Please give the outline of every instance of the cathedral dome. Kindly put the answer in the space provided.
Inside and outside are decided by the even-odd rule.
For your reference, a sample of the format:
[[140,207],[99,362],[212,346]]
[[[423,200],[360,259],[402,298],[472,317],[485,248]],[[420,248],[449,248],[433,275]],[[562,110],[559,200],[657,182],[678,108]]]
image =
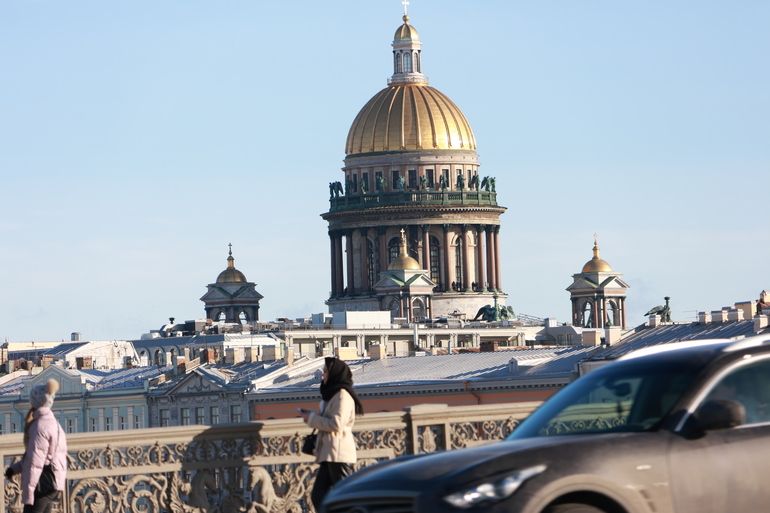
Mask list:
[[593,257],[583,266],[582,273],[595,272],[611,272],[613,271],[609,263],[599,257],[599,249],[598,244],[595,243],[593,250]]
[[415,28],[407,23],[409,19],[409,16],[404,16],[404,24],[399,27],[395,33],[394,37],[394,41],[411,40],[419,40],[419,36]]
[[460,149],[467,150],[476,150],[475,138],[470,125],[460,109],[445,95],[436,89],[425,84],[394,84],[377,93],[361,110],[355,119],[349,131],[346,147],[346,155],[365,153],[391,151]]
[[228,267],[218,275],[216,283],[246,283],[247,281],[245,275],[234,267],[234,260],[231,249],[228,258]]

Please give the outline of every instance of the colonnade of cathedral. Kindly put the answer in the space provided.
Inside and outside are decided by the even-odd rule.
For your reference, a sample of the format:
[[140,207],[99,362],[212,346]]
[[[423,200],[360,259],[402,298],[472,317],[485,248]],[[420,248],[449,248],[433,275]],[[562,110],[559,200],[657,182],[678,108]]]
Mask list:
[[573,305],[572,311],[573,315],[572,324],[576,326],[591,328],[604,328],[608,326],[626,327],[626,320],[625,297],[614,297],[610,298],[601,296],[592,298],[580,297],[571,297]]
[[[404,225],[406,232],[411,234],[409,252],[439,285],[439,292],[451,291],[460,292],[498,292],[502,291],[499,238],[500,225],[439,224]],[[396,255],[399,226],[380,226],[349,229],[329,230],[331,259],[331,297],[367,294],[372,290],[378,278],[379,271],[386,270],[390,262]]]

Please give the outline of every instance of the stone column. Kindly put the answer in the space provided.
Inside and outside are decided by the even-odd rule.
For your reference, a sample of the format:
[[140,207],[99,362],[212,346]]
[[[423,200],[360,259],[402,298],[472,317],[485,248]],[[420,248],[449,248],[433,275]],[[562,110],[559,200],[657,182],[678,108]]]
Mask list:
[[450,257],[451,247],[450,235],[451,225],[449,224],[443,224],[444,236],[444,266],[443,264],[444,272],[444,279],[443,290],[451,290],[451,261]]
[[337,284],[336,277],[336,260],[335,247],[334,232],[329,229],[330,249],[330,256],[331,278],[331,296],[333,297],[337,295],[337,291],[336,288]]
[[487,246],[486,251],[487,260],[488,278],[489,283],[487,289],[488,291],[493,292],[497,289],[495,281],[496,277],[494,253],[494,226],[489,226],[487,226],[486,235]]
[[620,304],[622,315],[622,329],[626,329],[626,315],[625,302],[625,298],[620,298]]
[[354,280],[353,245],[352,237],[353,233],[353,230],[346,230],[344,234],[346,239],[346,254],[347,276],[347,295],[350,296],[354,295]]
[[422,230],[423,240],[422,260],[421,262],[422,268],[428,270],[430,275],[430,225],[425,224],[421,226]]
[[344,288],[344,271],[343,267],[342,244],[341,232],[337,232],[334,239],[335,247],[335,259],[336,293],[339,295],[343,294]]
[[371,289],[372,285],[370,282],[368,253],[368,228],[364,227],[360,229],[360,237],[361,259],[362,270],[361,275],[361,292],[366,293]]
[[496,282],[495,287],[498,291],[502,291],[501,270],[500,246],[499,243],[499,233],[500,227],[498,224],[494,229],[495,268],[495,280]]
[[484,237],[484,225],[477,225],[476,229],[477,237],[476,253],[477,271],[476,279],[478,292],[484,290],[486,278],[485,273],[485,256],[483,239]]
[[462,253],[463,263],[463,279],[462,288],[465,293],[470,290],[471,277],[470,256],[468,236],[469,225],[463,224],[461,227]]

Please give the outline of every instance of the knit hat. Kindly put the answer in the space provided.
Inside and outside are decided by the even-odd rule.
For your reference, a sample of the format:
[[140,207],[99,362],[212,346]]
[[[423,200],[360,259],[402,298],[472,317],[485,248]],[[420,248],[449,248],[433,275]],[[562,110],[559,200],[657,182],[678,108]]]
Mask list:
[[59,389],[59,383],[53,379],[49,379],[45,385],[36,385],[30,392],[29,399],[31,407],[36,408],[46,407],[48,408],[52,407],[56,393]]

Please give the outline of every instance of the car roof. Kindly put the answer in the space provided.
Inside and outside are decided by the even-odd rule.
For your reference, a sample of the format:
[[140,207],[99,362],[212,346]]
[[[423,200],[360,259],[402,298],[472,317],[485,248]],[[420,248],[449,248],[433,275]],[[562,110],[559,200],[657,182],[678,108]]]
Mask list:
[[654,346],[638,350],[621,357],[619,361],[635,360],[640,358],[665,361],[677,360],[712,361],[722,355],[727,355],[765,346],[770,352],[770,336],[764,336],[744,337],[736,339],[724,339],[689,341],[668,344],[660,346]]

